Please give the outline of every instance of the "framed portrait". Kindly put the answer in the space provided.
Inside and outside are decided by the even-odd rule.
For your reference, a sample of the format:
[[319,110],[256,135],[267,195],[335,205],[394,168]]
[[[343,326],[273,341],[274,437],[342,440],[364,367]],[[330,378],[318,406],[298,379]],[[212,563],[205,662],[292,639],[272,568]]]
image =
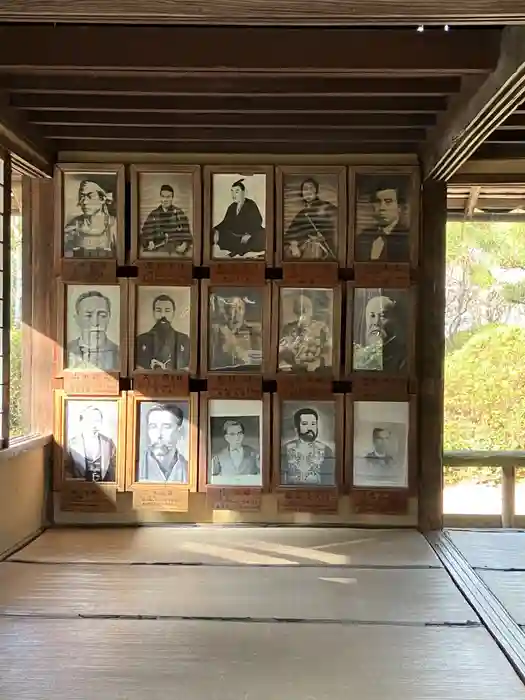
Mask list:
[[270,399],[267,394],[259,399],[226,399],[212,398],[205,393],[201,397],[201,440],[199,480],[201,490],[205,490],[207,486],[267,488],[269,482],[270,446],[269,427]]
[[131,373],[139,372],[176,373],[182,372],[196,374],[197,368],[197,325],[198,303],[198,282],[194,282],[191,286],[163,286],[134,283],[130,285],[130,307],[129,318],[131,319],[130,368]]
[[417,169],[407,166],[373,167],[355,169],[350,171],[350,196],[351,208],[349,246],[349,263],[405,263],[417,266],[419,222],[419,183]]
[[118,284],[64,284],[59,281],[58,294],[58,328],[62,346],[61,365],[57,368],[59,373],[63,371],[110,373],[125,375],[127,370],[127,281],[122,281]]
[[265,372],[268,365],[268,358],[270,346],[270,330],[269,323],[271,287],[269,283],[256,286],[214,285],[205,280],[202,284],[201,339],[201,364],[203,373],[248,373],[259,374]]
[[340,339],[341,289],[340,285],[322,288],[312,287],[290,287],[275,281],[274,286],[272,315],[273,333],[272,347],[274,351],[272,362],[278,373],[304,373],[335,378],[339,377]]
[[201,252],[200,165],[163,165],[143,165],[131,166],[132,223],[131,259],[134,263],[138,260],[153,261],[157,260],[188,261],[199,265]]
[[208,166],[205,171],[204,265],[222,261],[259,261],[271,265],[273,256],[273,168],[269,166],[255,166],[238,168],[225,166]]
[[411,416],[414,412],[410,400],[402,401],[362,401],[356,400],[347,412],[348,416],[353,415],[348,442],[352,450],[352,458],[347,460],[347,464],[352,466],[351,484],[354,488],[391,489],[407,489],[410,484],[410,465],[412,448],[411,427]]
[[164,485],[192,490],[196,488],[197,435],[198,403],[195,395],[169,398],[145,397],[130,392],[128,398],[128,421],[129,429],[127,462],[126,489],[156,487]]
[[379,373],[383,376],[408,377],[412,375],[414,356],[414,336],[415,308],[413,290],[398,288],[391,289],[354,287],[349,286],[347,297],[347,338],[346,373],[358,372]]
[[277,235],[276,262],[332,262],[344,265],[346,260],[346,167],[326,166],[306,167],[290,166],[277,168],[276,175],[277,197],[277,214],[276,229]]
[[57,392],[55,423],[56,456],[54,470],[54,488],[59,491],[64,481],[89,484],[96,483],[103,485],[116,484],[121,491],[124,487],[125,445],[126,421],[125,398],[121,396],[109,397],[71,397],[62,392]]
[[55,168],[56,199],[56,208],[55,219],[57,228],[56,239],[56,260],[69,260],[82,259],[124,262],[125,250],[124,234],[125,186],[124,166],[119,164],[60,164]]
[[274,486],[279,487],[319,487],[334,488],[339,486],[342,480],[344,420],[344,398],[340,395],[334,395],[330,400],[284,400],[277,396],[274,397],[274,446],[275,464],[279,466],[274,471]]

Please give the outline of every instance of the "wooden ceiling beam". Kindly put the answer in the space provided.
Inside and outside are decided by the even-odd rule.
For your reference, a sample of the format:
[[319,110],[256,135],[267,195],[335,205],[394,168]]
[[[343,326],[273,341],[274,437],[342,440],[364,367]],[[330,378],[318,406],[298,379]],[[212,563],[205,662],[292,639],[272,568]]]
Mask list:
[[405,113],[428,112],[433,113],[446,109],[447,101],[444,97],[327,97],[320,99],[308,97],[293,97],[283,96],[278,98],[253,96],[229,98],[207,96],[203,97],[184,97],[160,96],[154,97],[98,95],[67,95],[57,94],[51,95],[11,94],[11,105],[25,110],[90,111],[127,112],[146,113],[167,112],[192,114],[196,112],[219,113],[229,112],[242,113],[265,113],[296,111],[300,120],[300,113],[312,111],[334,111],[372,113],[376,112],[389,113]]
[[168,126],[153,128],[145,128],[114,126],[92,126],[88,127],[68,126],[50,126],[41,128],[46,137],[51,139],[96,140],[104,140],[117,142],[122,140],[146,142],[157,141],[185,141],[205,144],[210,141],[229,143],[247,142],[254,144],[261,142],[290,143],[297,139],[304,143],[318,142],[357,143],[361,141],[379,143],[398,142],[419,143],[425,138],[425,129],[408,129],[401,132],[387,129],[352,129],[327,131],[324,127],[298,131],[293,127],[277,130],[270,127],[262,127],[256,131],[242,128],[225,130],[214,127],[181,128]]
[[34,168],[48,175],[52,175],[55,156],[52,149],[42,137],[37,127],[27,122],[24,115],[15,110],[10,106],[7,94],[0,90],[0,145],[14,154]]
[[201,96],[208,95],[224,97],[245,95],[314,97],[333,96],[447,96],[460,90],[461,81],[460,77],[384,78],[380,77],[362,78],[334,76],[328,78],[275,76],[254,78],[241,75],[230,75],[207,78],[188,76],[169,78],[157,78],[86,76],[38,75],[16,75],[1,75],[0,83],[5,90],[21,94],[104,94],[134,96]]
[[333,73],[363,77],[367,75],[452,75],[477,74],[492,70],[497,60],[501,31],[496,29],[469,30],[461,28],[451,32],[432,30],[420,33],[412,29],[373,30],[306,28],[264,28],[135,26],[0,25],[0,65],[4,72],[28,72],[32,67],[93,73],[109,71],[158,71],[163,73],[200,70],[219,73],[253,71],[284,74],[322,74]]
[[247,129],[257,129],[261,128],[284,129],[292,127],[299,131],[313,127],[321,127],[328,130],[356,128],[400,130],[432,127],[436,121],[436,116],[431,113],[398,114],[331,112],[273,112],[265,115],[244,113],[216,113],[211,115],[206,113],[179,114],[171,112],[144,113],[99,111],[40,111],[34,110],[27,113],[32,123],[38,126],[115,126],[144,128],[148,129],[165,126],[180,127],[200,127],[237,129],[241,127]]
[[[256,147],[250,142],[238,142],[210,141],[203,143],[184,141],[142,141],[126,140],[115,142],[111,148],[113,152],[163,153],[216,154],[251,154],[256,153],[298,155],[306,153],[313,155],[333,154],[340,155],[347,153],[353,155],[364,154],[416,154],[416,144],[401,141],[394,143],[360,142],[322,142],[306,143],[298,139],[290,142],[258,142]],[[59,152],[58,156],[59,160],[65,160],[64,151],[68,153],[67,159],[71,160],[71,154],[87,152],[108,153],[108,140],[84,140],[56,139],[52,142]]]
[[483,82],[474,90],[470,85],[442,118],[431,135],[423,153],[424,176],[447,181],[501,123],[522,103],[525,92],[525,26],[506,27],[502,35],[500,54],[497,66]]
[[3,0],[0,11],[0,21],[35,22],[122,23],[124,16],[126,23],[147,23],[205,25],[221,24],[232,25],[365,25],[395,25],[411,23],[423,23],[427,25],[440,25],[458,23],[473,25],[518,23],[523,21],[523,12],[517,0],[461,0],[442,0],[437,4],[423,0],[326,0],[319,2],[289,0],[285,3],[275,0],[190,0],[166,2],[166,0],[132,0],[107,2],[107,0],[85,0],[81,3],[66,3],[60,0]]
[[525,127],[522,129],[503,129],[499,128],[492,132],[485,141],[485,143],[517,144],[522,144],[525,140]]

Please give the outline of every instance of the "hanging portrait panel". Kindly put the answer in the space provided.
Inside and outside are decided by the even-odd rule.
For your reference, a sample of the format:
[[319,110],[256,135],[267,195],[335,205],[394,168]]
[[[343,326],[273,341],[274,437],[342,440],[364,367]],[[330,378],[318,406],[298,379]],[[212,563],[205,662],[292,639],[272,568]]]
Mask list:
[[59,338],[62,338],[63,358],[63,370],[86,372],[126,373],[127,354],[126,337],[123,327],[126,323],[127,307],[126,281],[116,285],[59,284]]
[[189,372],[192,364],[192,355],[193,343],[191,337],[193,328],[192,319],[192,286],[173,286],[135,285],[135,316],[134,361],[132,371],[179,372]]
[[353,405],[353,473],[352,482],[354,487],[377,488],[407,488],[409,484],[409,449],[410,405],[409,401],[355,401]]
[[269,167],[242,168],[238,169],[223,167],[208,167],[205,175],[206,195],[204,243],[204,263],[227,261],[265,261],[270,265],[273,251],[273,169]]
[[256,286],[212,285],[204,283],[202,291],[202,318],[203,324],[207,318],[207,324],[201,335],[201,361],[204,372],[236,373],[261,373],[265,365],[265,357],[269,343],[268,303],[269,286],[265,285]]
[[132,260],[142,260],[149,261],[162,260],[200,262],[200,243],[201,237],[200,214],[200,166],[140,166],[131,167],[132,199],[132,245],[131,252]]
[[339,373],[339,358],[340,306],[341,292],[339,286],[331,288],[299,287],[286,287],[276,283],[275,290],[273,320],[276,335],[272,346],[277,348],[277,371],[281,373],[302,373],[323,375],[336,378]]
[[124,263],[124,165],[84,165],[61,165],[56,168],[57,196],[57,219],[58,232],[57,243],[57,257],[69,261],[80,260],[116,261]]
[[418,189],[416,173],[413,169],[399,167],[387,169],[360,169],[355,172],[353,197],[354,215],[351,226],[354,249],[351,253],[351,259],[357,263],[417,263],[418,213]]
[[265,445],[265,431],[264,404],[262,400],[208,399],[207,410],[206,483],[211,486],[244,487],[263,487],[263,466],[268,457]]
[[[412,328],[414,320],[412,316],[413,308],[411,290],[405,289],[363,288],[355,287],[349,297],[349,301],[353,301],[353,305],[349,304],[347,323],[348,339],[352,332],[351,372],[369,372],[392,376],[406,376],[410,374],[412,361]],[[346,346],[350,347],[350,339]]]
[[278,213],[277,218],[277,262],[331,262],[344,264],[346,255],[346,168],[317,166],[317,168],[304,168],[284,167],[277,170]]

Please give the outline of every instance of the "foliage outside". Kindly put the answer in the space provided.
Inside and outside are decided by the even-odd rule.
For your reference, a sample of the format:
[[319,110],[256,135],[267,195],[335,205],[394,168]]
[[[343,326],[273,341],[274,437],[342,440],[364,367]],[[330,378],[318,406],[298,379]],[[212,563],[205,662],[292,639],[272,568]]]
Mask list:
[[[447,238],[445,397],[445,424],[444,451],[475,450],[525,450],[525,224],[471,222],[448,223]],[[488,467],[456,469],[445,467],[445,479],[447,484],[473,479],[479,483],[499,483],[501,476],[500,470]]]

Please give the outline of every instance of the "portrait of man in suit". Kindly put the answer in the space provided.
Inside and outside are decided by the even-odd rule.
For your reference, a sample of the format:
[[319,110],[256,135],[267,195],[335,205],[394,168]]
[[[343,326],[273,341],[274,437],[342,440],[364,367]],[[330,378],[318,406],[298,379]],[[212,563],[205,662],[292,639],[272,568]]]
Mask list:
[[392,374],[405,374],[408,367],[406,296],[406,290],[364,289],[356,289],[354,300],[354,354],[353,369],[358,370],[377,370]]
[[[222,219],[213,224],[212,239],[213,257],[248,258],[261,258],[265,256],[266,246],[265,227],[263,217],[255,199],[249,196],[247,183],[252,178],[248,176],[238,179],[231,183],[231,202],[227,206]],[[214,212],[223,211],[225,204],[221,201],[217,201],[218,197],[214,188]]]
[[185,258],[191,257],[193,244],[193,237],[188,216],[182,207],[176,205],[174,200],[175,196],[174,187],[170,184],[162,184],[159,193],[159,205],[149,212],[141,228],[140,241],[142,252],[142,257],[148,257],[148,253],[161,253],[170,257]]
[[[406,209],[409,179],[402,175],[392,175],[378,180],[376,176],[358,176],[357,221],[355,256],[356,262],[367,262],[372,261],[396,263],[409,261],[409,235],[410,223]],[[372,225],[368,224],[370,209],[373,221]]]
[[225,420],[211,417],[211,423],[222,421],[223,448],[212,455],[211,464],[211,476],[210,483],[217,481],[216,477],[221,477],[221,484],[229,480],[233,483],[243,483],[243,477],[260,475],[261,471],[259,451],[244,442],[246,433],[245,419],[230,418]]
[[[338,207],[320,196],[320,184],[318,179],[309,176],[299,184],[299,196],[301,203],[301,207],[294,217],[284,234],[284,258],[288,260],[312,260],[335,261],[337,257],[337,237]],[[287,196],[285,180],[284,207],[285,218],[288,210],[294,203],[292,196]]]
[[[84,258],[88,257],[103,258],[111,258],[116,256],[117,223],[115,213],[115,206],[116,176],[102,175],[91,175],[77,184],[78,179],[75,175],[66,173],[64,179],[64,195],[66,218],[64,229],[64,257],[71,258]],[[114,181],[112,190],[96,181],[106,181],[110,179]]]
[[180,450],[180,444],[184,435],[187,422],[187,402],[161,402],[157,403],[145,402],[141,404],[141,429],[139,439],[139,460],[137,482],[154,482],[187,484],[189,479],[188,462]]
[[[87,482],[114,482],[116,477],[116,449],[115,440],[104,433],[108,430],[108,422],[103,412],[107,409],[116,411],[116,404],[111,405],[109,402],[88,404],[79,412],[76,425],[70,425],[73,421],[67,420],[66,425],[68,434],[65,461],[65,476],[74,479],[81,479]],[[70,429],[73,434],[69,437]]]
[[[145,316],[149,315],[153,322],[149,330],[138,334],[136,338],[136,367],[140,369],[151,370],[166,372],[181,370],[188,370],[191,350],[190,339],[188,335],[177,329],[173,325],[178,311],[174,296],[169,293],[169,289],[155,295],[150,306],[144,292],[148,288],[140,287],[138,297],[138,318],[140,325],[144,326],[146,322]],[[187,288],[187,304],[184,313],[189,323],[189,306],[190,290]]]
[[210,295],[209,308],[210,317],[209,348],[209,370],[216,371],[255,372],[260,371],[262,366],[262,293],[255,289],[233,288],[214,288]]
[[[87,290],[78,292],[80,286],[68,287],[68,321],[66,329],[67,336],[72,337],[67,343],[67,369],[118,371],[120,360],[119,346],[107,335],[113,317],[114,322],[113,326],[119,328],[120,310],[120,287],[104,287],[104,293],[98,289],[82,288]],[[74,331],[71,327],[71,321],[78,329],[78,336],[74,338]],[[111,297],[116,298],[117,304],[112,303]]]
[[[293,426],[295,433],[295,438],[290,440],[281,439],[281,484],[286,485],[333,485],[335,481],[335,458],[333,449],[319,439],[320,423],[320,412],[312,407],[302,407],[293,412]],[[332,425],[323,427],[327,433],[333,436],[335,419],[332,415]],[[283,402],[283,417],[286,421],[286,411],[291,409],[287,407],[287,402]]]

